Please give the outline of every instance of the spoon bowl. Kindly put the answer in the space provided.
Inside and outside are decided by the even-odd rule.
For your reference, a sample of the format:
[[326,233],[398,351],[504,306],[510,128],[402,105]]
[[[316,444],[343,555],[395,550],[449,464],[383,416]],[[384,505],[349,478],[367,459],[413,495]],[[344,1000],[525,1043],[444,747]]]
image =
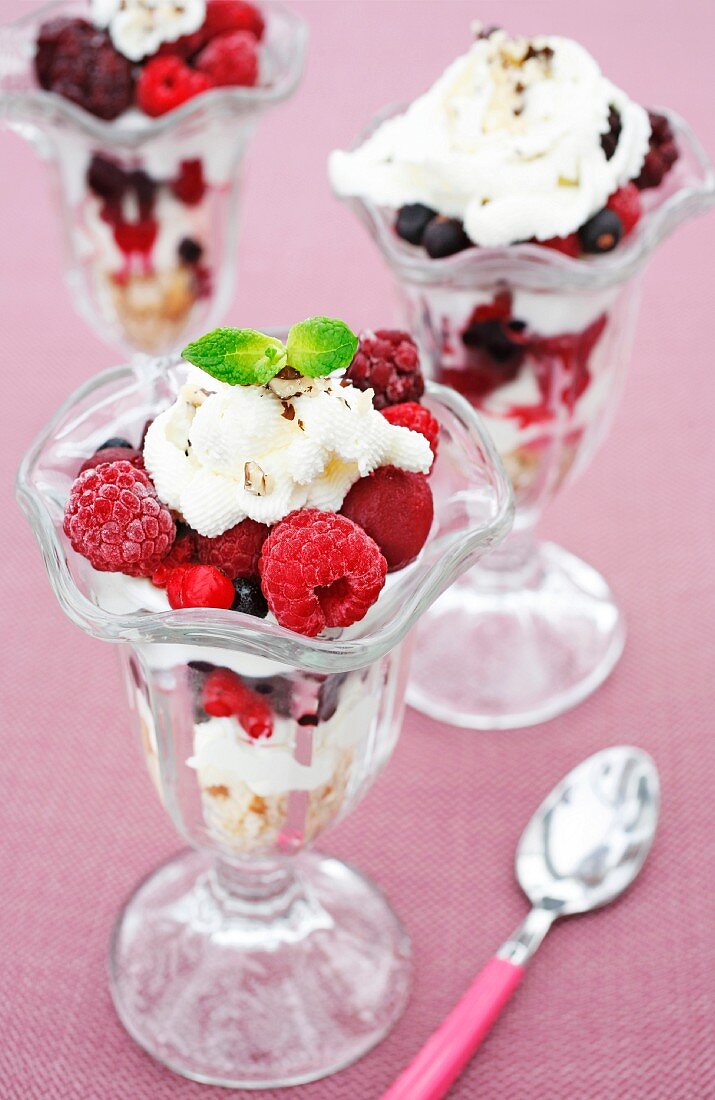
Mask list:
[[516,852],[515,868],[518,882],[534,906],[553,912],[554,918],[589,911],[609,903],[622,893],[638,875],[652,845],[659,815],[660,789],[658,774],[654,761],[645,751],[629,746],[613,746],[592,755],[571,771],[553,790],[539,807],[524,830]]

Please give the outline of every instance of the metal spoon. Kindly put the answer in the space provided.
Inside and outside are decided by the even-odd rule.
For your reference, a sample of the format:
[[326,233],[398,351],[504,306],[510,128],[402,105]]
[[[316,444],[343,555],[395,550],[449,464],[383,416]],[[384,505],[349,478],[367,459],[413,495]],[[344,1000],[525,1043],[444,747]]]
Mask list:
[[642,750],[627,746],[613,746],[586,759],[563,779],[540,806],[525,829],[516,852],[516,877],[533,906],[525,921],[503,945],[406,1070],[383,1096],[383,1100],[440,1100],[465,1067],[521,981],[525,967],[554,921],[563,916],[587,912],[616,899],[636,878],[650,850],[657,824],[660,798],[658,773],[652,758]]

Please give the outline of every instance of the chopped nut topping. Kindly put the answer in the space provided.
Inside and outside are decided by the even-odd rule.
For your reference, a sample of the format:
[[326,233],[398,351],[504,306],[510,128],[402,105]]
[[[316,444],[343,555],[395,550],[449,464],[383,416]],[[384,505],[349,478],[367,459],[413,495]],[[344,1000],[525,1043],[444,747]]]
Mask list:
[[224,799],[229,797],[230,792],[228,787],[224,785],[216,785],[205,788],[205,792],[212,797]]
[[271,490],[270,479],[256,462],[250,461],[245,463],[244,470],[244,488],[250,493],[257,496],[266,496]]

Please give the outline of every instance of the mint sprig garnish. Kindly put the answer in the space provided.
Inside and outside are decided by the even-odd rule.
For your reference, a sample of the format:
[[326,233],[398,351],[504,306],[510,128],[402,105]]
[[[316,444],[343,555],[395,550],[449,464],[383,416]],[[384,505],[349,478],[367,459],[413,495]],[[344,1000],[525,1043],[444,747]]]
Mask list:
[[266,385],[286,364],[286,348],[280,340],[251,329],[219,328],[189,344],[182,352],[183,358],[220,381],[233,385]]
[[342,320],[324,317],[313,317],[295,325],[290,329],[287,340],[288,364],[302,374],[312,377],[321,376],[346,367],[351,363],[358,346],[358,338]]
[[189,344],[182,352],[183,358],[220,381],[233,385],[265,385],[285,367],[289,366],[304,376],[318,377],[349,366],[357,349],[359,339],[342,320],[315,316],[295,325],[289,331],[286,346],[280,340],[251,329],[219,328]]

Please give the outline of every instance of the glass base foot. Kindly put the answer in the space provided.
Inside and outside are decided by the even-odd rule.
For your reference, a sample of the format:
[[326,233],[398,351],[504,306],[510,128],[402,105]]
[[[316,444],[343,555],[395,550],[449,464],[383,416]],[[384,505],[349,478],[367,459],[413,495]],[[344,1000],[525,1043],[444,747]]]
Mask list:
[[479,729],[507,729],[533,725],[561,714],[589,696],[607,677],[621,656],[625,639],[624,620],[604,579],[591,566],[554,544],[539,543],[531,547],[527,558],[510,564],[508,569],[490,568],[491,558],[466,574],[443,595],[421,621],[417,630],[407,702],[425,714],[457,726]]
[[191,850],[167,862],[142,883],[121,912],[113,934],[110,962],[112,997],[122,1023],[142,1048],[175,1072],[201,1082],[246,1089],[259,1089],[303,1083],[329,1075],[352,1063],[382,1039],[400,1017],[407,1000],[411,976],[409,938],[378,888],[344,863],[309,852],[294,858],[295,872],[281,898],[250,902],[223,888],[211,857]]

